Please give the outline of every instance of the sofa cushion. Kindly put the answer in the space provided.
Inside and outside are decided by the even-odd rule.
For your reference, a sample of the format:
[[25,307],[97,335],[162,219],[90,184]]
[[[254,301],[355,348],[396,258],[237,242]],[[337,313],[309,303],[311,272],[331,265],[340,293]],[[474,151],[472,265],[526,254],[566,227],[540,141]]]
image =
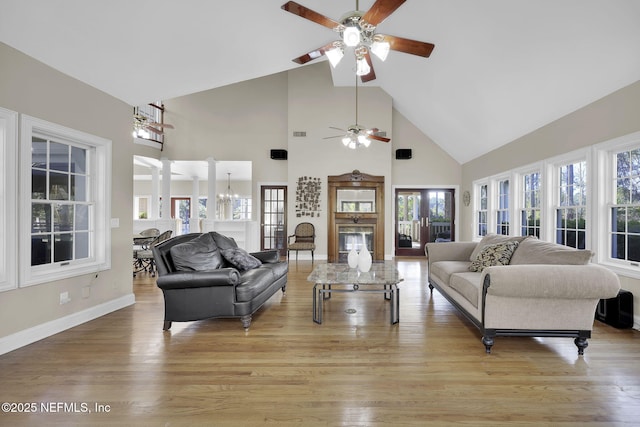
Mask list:
[[511,259],[510,264],[515,265],[529,264],[580,265],[588,264],[594,253],[587,250],[580,250],[562,245],[558,244],[541,241],[536,238],[528,238],[521,242]]
[[233,238],[223,235],[217,232],[210,232],[217,246],[222,250],[233,248],[237,248],[238,246],[236,242]]
[[484,236],[471,254],[469,260],[474,261],[482,250],[486,245],[494,244],[504,242],[513,241],[520,242],[530,236],[508,236],[491,233]]
[[470,263],[467,261],[438,261],[431,264],[430,267],[429,275],[436,278],[440,280],[443,284],[448,285],[450,280],[450,276],[455,273],[462,272],[468,272]]
[[268,269],[256,268],[241,273],[241,283],[236,286],[236,300],[239,302],[245,302],[253,300],[257,296],[268,288],[274,282],[272,273]]
[[187,242],[178,244],[170,248],[169,252],[176,270],[189,271],[213,270],[219,268],[223,265],[223,260],[219,250],[212,237],[207,232]]
[[504,242],[487,245],[482,249],[475,260],[473,260],[469,266],[469,271],[479,272],[483,271],[485,267],[500,265],[508,265],[519,244],[517,241],[506,241]]
[[470,303],[476,308],[478,308],[479,300],[479,296],[481,292],[483,274],[475,272],[467,272],[461,273],[456,273],[452,275],[449,285],[450,287],[459,293]]
[[230,248],[226,249],[222,249],[221,251],[223,258],[240,271],[244,271],[256,268],[261,266],[262,264],[260,260],[253,256],[243,249],[239,248]]

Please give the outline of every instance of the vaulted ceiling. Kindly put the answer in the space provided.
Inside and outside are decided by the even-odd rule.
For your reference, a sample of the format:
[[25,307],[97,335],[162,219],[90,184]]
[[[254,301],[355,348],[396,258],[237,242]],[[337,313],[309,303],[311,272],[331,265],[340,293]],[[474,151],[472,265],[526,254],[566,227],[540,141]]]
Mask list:
[[[640,79],[640,0],[408,0],[377,28],[379,32],[436,44],[430,59],[392,51],[384,64],[372,55],[377,79],[367,84],[379,86],[393,97],[393,107],[462,164],[534,130]],[[300,67],[291,60],[337,38],[333,31],[280,9],[285,0],[127,0],[109,1],[63,0],[2,0],[0,11],[0,41],[132,105],[189,94]],[[356,7],[356,0],[297,0],[302,5],[335,20]],[[354,84],[352,67],[346,62],[333,70],[334,85],[345,86]],[[358,9],[368,11],[374,0],[361,0]]]

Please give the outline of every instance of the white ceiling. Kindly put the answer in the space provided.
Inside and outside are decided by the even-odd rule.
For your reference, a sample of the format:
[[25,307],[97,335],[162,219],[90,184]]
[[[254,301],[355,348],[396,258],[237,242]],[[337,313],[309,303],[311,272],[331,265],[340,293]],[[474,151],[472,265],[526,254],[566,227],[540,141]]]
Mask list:
[[[462,164],[640,79],[640,0],[408,0],[377,28],[379,32],[436,44],[429,60],[393,51],[385,63],[373,58],[377,78],[374,82],[392,96],[395,108]],[[0,41],[132,105],[189,94],[299,67],[290,60],[337,38],[333,31],[280,9],[285,0],[123,0],[105,1],[67,0],[0,0]],[[297,0],[300,4],[335,20],[356,6],[354,0]],[[335,85],[353,85],[352,69],[347,63],[339,65],[333,75]],[[359,1],[360,10],[368,11],[374,0]]]

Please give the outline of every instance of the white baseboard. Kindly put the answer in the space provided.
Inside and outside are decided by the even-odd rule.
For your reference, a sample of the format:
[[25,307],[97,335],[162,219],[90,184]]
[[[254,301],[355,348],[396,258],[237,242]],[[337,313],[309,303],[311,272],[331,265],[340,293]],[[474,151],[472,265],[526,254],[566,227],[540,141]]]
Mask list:
[[132,293],[124,296],[61,318],[38,325],[2,338],[0,338],[0,355],[4,354],[71,328],[123,308],[135,304],[135,295]]

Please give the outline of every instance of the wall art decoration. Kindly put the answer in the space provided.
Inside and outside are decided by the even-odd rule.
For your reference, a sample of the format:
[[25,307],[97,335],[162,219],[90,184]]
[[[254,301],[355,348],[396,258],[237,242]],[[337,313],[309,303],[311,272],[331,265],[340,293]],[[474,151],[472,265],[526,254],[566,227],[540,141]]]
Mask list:
[[296,190],[296,202],[295,207],[296,213],[296,217],[320,217],[320,204],[321,182],[321,178],[304,176],[298,178]]

